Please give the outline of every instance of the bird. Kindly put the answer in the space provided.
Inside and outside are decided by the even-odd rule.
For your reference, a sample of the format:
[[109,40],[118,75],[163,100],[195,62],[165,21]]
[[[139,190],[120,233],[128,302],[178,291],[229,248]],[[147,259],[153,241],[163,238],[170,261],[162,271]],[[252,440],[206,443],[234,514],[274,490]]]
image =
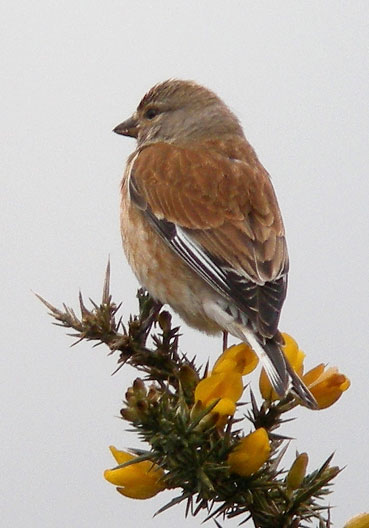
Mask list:
[[286,296],[289,262],[284,226],[276,196],[269,175],[246,138],[238,118],[214,92],[190,80],[169,79],[154,86],[144,95],[134,113],[113,129],[115,133],[137,139],[136,149],[128,158],[121,185],[121,211],[120,218],[122,241],[127,260],[141,285],[160,303],[169,305],[190,326],[209,334],[229,333],[249,345],[259,357],[273,388],[282,399],[291,390],[305,406],[313,409],[317,407],[315,399],[291,366],[282,351],[283,339],[278,327],[282,307]]

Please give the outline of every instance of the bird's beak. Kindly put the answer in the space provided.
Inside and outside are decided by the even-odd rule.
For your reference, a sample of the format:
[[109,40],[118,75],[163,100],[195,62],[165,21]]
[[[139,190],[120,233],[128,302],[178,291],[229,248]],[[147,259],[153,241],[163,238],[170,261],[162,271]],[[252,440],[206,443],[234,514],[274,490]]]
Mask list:
[[122,135],[137,138],[138,134],[138,120],[134,115],[129,118],[115,127],[112,132]]

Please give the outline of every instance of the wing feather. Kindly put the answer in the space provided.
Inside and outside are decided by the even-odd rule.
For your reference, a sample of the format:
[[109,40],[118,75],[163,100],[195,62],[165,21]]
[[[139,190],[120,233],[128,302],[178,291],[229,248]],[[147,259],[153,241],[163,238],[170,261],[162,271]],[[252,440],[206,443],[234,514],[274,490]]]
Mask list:
[[288,258],[283,225],[276,198],[268,175],[255,156],[250,162],[250,148],[246,149],[245,160],[229,158],[226,151],[220,152],[210,148],[188,149],[165,143],[157,143],[142,149],[135,158],[129,177],[129,188],[132,201],[143,211],[154,228],[172,249],[197,273],[224,297],[234,303],[251,321],[255,329],[263,336],[269,338],[276,334],[281,309],[286,293],[288,265]]

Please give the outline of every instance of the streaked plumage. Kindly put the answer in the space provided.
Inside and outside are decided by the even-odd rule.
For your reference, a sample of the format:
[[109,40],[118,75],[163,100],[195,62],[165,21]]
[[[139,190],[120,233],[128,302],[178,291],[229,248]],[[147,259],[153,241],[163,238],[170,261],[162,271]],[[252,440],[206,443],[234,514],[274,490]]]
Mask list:
[[262,360],[273,386],[280,395],[285,394],[291,380],[295,391],[309,407],[315,406],[312,397],[287,363],[280,348],[282,339],[278,331],[278,323],[287,288],[288,257],[283,224],[277,201],[269,176],[246,139],[237,119],[216,95],[193,82],[170,80],[153,87],[144,97],[133,116],[114,129],[118,133],[138,138],[138,148],[129,158],[122,185],[121,227],[124,247],[128,260],[139,280],[156,299],[171,305],[188,324],[209,333],[215,333],[224,330],[249,343]]

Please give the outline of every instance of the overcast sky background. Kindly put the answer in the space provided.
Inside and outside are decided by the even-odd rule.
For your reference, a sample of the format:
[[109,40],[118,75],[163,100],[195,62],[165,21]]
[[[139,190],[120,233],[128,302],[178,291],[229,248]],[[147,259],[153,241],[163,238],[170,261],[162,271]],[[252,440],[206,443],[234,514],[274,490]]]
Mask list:
[[[129,526],[200,526],[201,518],[185,520],[180,506],[152,520],[152,514],[174,495],[168,491],[149,501],[140,502],[123,498],[101,477],[104,468],[113,466],[107,445],[139,446],[136,438],[117,417],[126,388],[136,375],[129,367],[111,378],[116,362],[103,348],[92,349],[87,343],[70,349],[71,338],[54,325],[30,289],[59,306],[64,302],[77,308],[78,289],[95,299],[99,298],[107,257],[111,256],[113,296],[123,302],[125,317],[136,310],[136,282],[124,259],[119,234],[119,185],[126,158],[134,148],[134,141],[111,134],[112,128],[132,113],[144,93],[155,83],[172,77],[196,80],[217,92],[240,118],[248,138],[272,177],[286,225],[291,264],[289,290],[281,321],[281,329],[294,335],[307,355],[307,369],[322,361],[337,366],[352,380],[352,387],[333,408],[316,413],[302,409],[294,414],[299,418],[282,431],[296,437],[286,461],[291,461],[296,449],[310,453],[310,470],[315,469],[335,450],[335,463],[346,468],[338,478],[330,501],[334,526],[339,528],[353,515],[369,509],[368,324],[369,269],[368,265],[369,5],[367,1],[145,1],[15,1],[0,4],[1,106],[1,210],[1,394],[2,408],[0,504],[3,527],[99,528]],[[206,359],[219,353],[221,342],[184,328],[183,350]]]

